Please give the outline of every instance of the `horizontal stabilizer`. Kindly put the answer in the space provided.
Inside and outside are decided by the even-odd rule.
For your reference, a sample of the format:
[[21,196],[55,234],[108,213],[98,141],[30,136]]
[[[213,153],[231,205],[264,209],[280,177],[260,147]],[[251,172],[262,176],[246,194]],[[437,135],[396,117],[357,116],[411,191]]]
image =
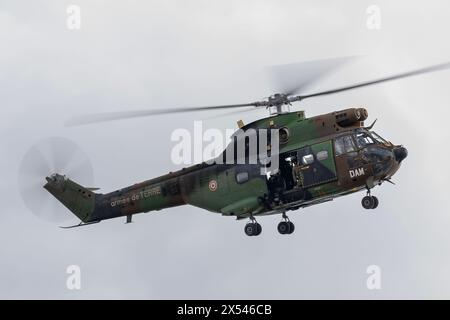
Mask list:
[[100,222],[100,220],[96,221],[88,222],[87,223],[81,222],[78,224],[70,226],[60,226],[60,228],[66,229],[78,227],[84,226],[92,224],[95,224]]

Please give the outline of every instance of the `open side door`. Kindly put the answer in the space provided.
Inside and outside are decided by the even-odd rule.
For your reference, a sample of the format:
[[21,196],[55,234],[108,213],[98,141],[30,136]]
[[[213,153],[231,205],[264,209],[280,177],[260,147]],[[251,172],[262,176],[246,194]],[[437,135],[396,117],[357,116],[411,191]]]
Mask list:
[[332,143],[332,139],[298,149],[297,156],[298,162],[296,167],[294,167],[294,172],[298,181],[299,185],[305,188],[324,183],[336,180],[337,176]]

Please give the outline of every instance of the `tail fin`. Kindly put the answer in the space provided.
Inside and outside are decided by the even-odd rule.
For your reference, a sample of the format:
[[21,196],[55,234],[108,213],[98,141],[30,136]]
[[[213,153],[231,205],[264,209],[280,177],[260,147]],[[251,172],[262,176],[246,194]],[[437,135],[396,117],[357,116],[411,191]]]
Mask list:
[[89,189],[80,185],[60,174],[54,174],[49,177],[46,177],[47,182],[43,187],[48,191],[62,203],[66,207],[78,217],[82,222],[90,222],[90,219],[95,208],[95,200],[96,194]]

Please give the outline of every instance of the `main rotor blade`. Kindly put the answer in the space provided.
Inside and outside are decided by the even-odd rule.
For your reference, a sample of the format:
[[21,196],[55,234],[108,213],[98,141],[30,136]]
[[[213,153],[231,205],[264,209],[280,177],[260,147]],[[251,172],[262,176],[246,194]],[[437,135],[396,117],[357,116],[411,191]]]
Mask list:
[[295,63],[271,66],[267,68],[270,77],[274,82],[277,92],[285,94],[289,96],[298,93],[303,93],[308,88],[318,81],[342,66],[356,60],[359,56],[347,56],[341,57],[324,59]]
[[422,74],[448,69],[450,68],[450,62],[440,64],[431,66],[424,68],[411,71],[378,79],[370,81],[364,82],[329,90],[306,95],[301,95],[288,98],[291,102],[295,101],[299,101],[308,98],[325,95],[332,94],[354,89],[372,85],[394,80],[405,78]]
[[124,119],[136,118],[149,116],[154,115],[199,111],[214,110],[234,108],[249,107],[253,107],[266,106],[268,102],[262,101],[257,102],[242,104],[223,105],[215,106],[194,107],[182,108],[172,108],[162,109],[146,110],[142,110],[119,112],[104,113],[90,114],[78,116],[69,119],[65,124],[67,126],[75,126],[87,124],[103,122]]

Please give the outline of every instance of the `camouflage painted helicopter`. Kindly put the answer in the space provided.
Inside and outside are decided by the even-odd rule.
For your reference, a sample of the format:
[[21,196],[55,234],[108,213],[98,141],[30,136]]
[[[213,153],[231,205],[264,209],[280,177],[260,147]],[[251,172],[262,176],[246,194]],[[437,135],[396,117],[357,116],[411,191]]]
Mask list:
[[[258,236],[263,229],[255,218],[263,215],[282,214],[282,220],[278,225],[279,234],[290,234],[294,232],[294,225],[287,216],[286,212],[332,200],[337,197],[364,190],[366,194],[362,199],[362,206],[366,209],[375,209],[378,205],[378,199],[370,193],[372,188],[390,180],[407,156],[407,150],[404,146],[391,143],[372,130],[374,123],[369,126],[363,125],[369,114],[364,108],[351,108],[307,118],[303,112],[289,112],[290,103],[309,98],[331,94],[393,80],[449,68],[450,64],[446,63],[370,81],[306,95],[295,95],[284,93],[272,95],[266,100],[243,104],[118,113],[112,113],[78,118],[71,124],[80,124],[164,113],[247,107],[264,107],[272,111],[270,116],[245,125],[240,122],[241,131],[266,129],[277,130],[279,134],[279,151],[275,156],[279,157],[279,168],[262,176],[260,168],[265,164],[202,163],[106,194],[95,193],[93,189],[81,186],[64,175],[56,173],[46,177],[47,183],[43,186],[81,220],[78,226],[90,224],[117,217],[126,217],[126,223],[131,222],[132,215],[188,204],[227,216],[251,219],[245,226],[245,233],[249,236]],[[234,148],[237,138],[227,148]]]

